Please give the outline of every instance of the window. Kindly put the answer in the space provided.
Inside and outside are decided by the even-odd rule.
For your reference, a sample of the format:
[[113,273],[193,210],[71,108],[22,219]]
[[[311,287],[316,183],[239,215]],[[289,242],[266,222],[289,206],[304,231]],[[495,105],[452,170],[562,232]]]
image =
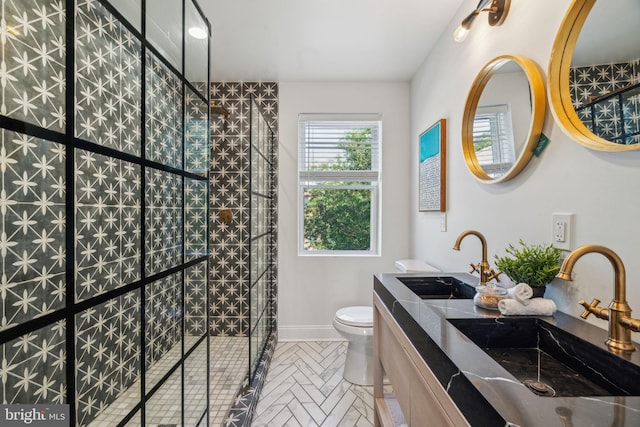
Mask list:
[[380,153],[381,115],[377,114],[300,114],[299,122],[299,253],[307,255],[374,255],[379,253],[379,231]]
[[511,114],[508,105],[497,105],[495,106],[478,106],[474,120],[473,133],[474,146],[477,160],[487,174],[492,177],[497,177],[501,176],[511,168],[515,161],[515,150]]

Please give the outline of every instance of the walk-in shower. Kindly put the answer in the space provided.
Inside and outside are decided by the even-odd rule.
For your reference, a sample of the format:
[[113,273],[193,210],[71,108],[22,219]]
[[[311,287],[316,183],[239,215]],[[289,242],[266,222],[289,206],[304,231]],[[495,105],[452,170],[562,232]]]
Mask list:
[[[0,394],[3,404],[69,404],[71,425],[207,425],[209,403],[208,264],[209,74],[209,23],[193,0],[58,0],[1,0],[3,26],[1,39],[0,147],[0,245],[2,317],[0,327],[2,374]],[[189,34],[192,27],[201,29],[197,37]]]
[[[275,339],[277,184],[277,82],[209,83],[209,23],[193,0],[0,0],[6,29],[1,40],[0,139],[0,297],[1,301],[0,342],[2,369],[0,396],[5,404],[69,404],[71,425],[220,425],[231,405],[227,425],[247,425]],[[212,98],[230,114],[210,118]],[[233,220],[224,224],[217,220],[219,207],[229,208]]]
[[[230,118],[212,117],[211,202],[212,221],[210,227],[212,260],[210,272],[211,294],[211,346],[214,357],[226,357],[228,348],[234,348],[233,363],[226,366],[225,380],[234,391],[232,396],[227,395],[227,408],[232,407],[224,421],[227,427],[248,426],[250,421],[276,338],[276,292],[277,274],[276,233],[277,216],[277,154],[278,84],[274,82],[213,82],[210,97],[231,112]],[[218,219],[218,213],[229,211],[233,214],[231,222]],[[212,382],[212,396],[219,387]],[[212,378],[217,373],[212,369]]]

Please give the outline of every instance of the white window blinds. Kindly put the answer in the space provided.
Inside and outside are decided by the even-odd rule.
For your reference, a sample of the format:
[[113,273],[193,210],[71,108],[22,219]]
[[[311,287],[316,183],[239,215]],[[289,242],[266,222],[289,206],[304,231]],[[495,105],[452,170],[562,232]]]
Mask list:
[[500,171],[508,170],[515,161],[515,151],[512,124],[512,120],[508,105],[497,105],[495,106],[481,106],[477,108],[476,114],[474,119],[473,136],[474,145],[478,162],[488,174],[496,173]]
[[379,168],[380,114],[301,114],[299,118],[299,173],[300,181],[308,184],[319,181],[339,181],[343,182],[366,181],[378,181]]

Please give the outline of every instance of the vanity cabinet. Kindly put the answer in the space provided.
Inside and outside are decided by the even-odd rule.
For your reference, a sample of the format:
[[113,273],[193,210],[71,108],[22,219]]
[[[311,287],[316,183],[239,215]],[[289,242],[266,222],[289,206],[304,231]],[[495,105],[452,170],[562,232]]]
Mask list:
[[374,392],[375,426],[390,426],[407,425],[417,427],[428,426],[451,427],[470,426],[466,420],[395,320],[383,302],[374,293]]

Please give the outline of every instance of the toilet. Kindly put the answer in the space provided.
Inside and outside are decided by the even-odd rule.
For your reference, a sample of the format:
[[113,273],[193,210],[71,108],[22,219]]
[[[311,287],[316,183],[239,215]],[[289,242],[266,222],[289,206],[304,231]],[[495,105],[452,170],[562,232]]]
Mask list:
[[348,345],[345,364],[344,368],[343,377],[348,382],[359,385],[373,385],[373,308],[370,306],[352,306],[338,309],[333,320],[333,326],[342,336],[348,340]]
[[[342,336],[348,340],[348,345],[343,377],[348,382],[359,385],[373,385],[373,306],[350,306],[337,310],[333,322],[333,326]],[[396,272],[405,273],[430,272],[440,272],[436,268],[420,260],[407,259],[395,261]]]

